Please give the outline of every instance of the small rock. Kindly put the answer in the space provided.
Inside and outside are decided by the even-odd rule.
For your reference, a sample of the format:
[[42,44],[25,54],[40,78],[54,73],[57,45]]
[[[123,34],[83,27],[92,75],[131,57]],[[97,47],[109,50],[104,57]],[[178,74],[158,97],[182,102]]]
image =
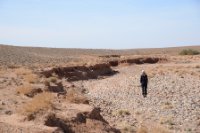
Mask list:
[[10,115],[12,115],[12,111],[8,110],[9,111],[5,111],[5,114]]

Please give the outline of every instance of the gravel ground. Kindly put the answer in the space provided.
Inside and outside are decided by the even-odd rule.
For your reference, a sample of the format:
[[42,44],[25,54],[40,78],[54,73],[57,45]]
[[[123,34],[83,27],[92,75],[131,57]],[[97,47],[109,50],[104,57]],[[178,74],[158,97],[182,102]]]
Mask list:
[[85,87],[88,91],[87,95],[91,101],[91,105],[92,104],[101,108],[103,117],[112,125],[123,130],[124,128],[130,132],[135,130],[141,125],[151,125],[148,123],[161,125],[165,128],[175,132],[192,132],[197,133],[200,129],[200,86],[199,77],[195,77],[191,75],[187,75],[181,76],[179,74],[175,74],[171,72],[164,72],[164,74],[156,74],[149,77],[148,94],[147,98],[143,98],[141,94],[141,90],[139,81],[141,70],[146,68],[147,69],[152,68],[156,65],[131,65],[133,66],[120,67],[117,69],[119,73],[111,77],[99,80],[92,80],[80,82],[75,83]]

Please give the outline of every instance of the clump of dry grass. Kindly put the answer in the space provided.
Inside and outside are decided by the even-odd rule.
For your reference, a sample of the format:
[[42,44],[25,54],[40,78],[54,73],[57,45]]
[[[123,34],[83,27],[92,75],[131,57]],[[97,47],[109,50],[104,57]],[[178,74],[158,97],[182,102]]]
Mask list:
[[21,110],[21,113],[27,115],[34,114],[40,111],[41,110],[46,110],[52,107],[53,94],[48,92],[44,92],[42,93],[41,93],[37,95],[29,102],[24,105]]
[[152,133],[170,133],[166,128],[162,127],[157,125],[158,126],[154,126],[151,130]]
[[24,68],[20,67],[22,68],[18,68],[13,71],[18,75],[27,75],[32,73],[32,71],[28,69]]
[[38,82],[38,76],[31,71],[30,69],[22,68],[18,68],[14,70],[14,73],[18,75],[16,76],[21,76],[26,82],[30,83],[34,83]]
[[13,69],[19,68],[20,66],[13,64],[11,64],[7,66],[8,68]]
[[179,55],[196,55],[200,54],[200,52],[196,50],[190,49],[182,49],[184,50],[180,51]]
[[49,81],[55,83],[57,82],[57,77],[51,76],[53,77],[49,77]]
[[149,78],[153,78],[156,74],[156,73],[155,69],[152,69],[146,68],[145,71]]
[[156,125],[149,127],[151,126],[148,127],[143,125],[138,128],[137,133],[170,133],[169,130],[168,130],[165,128],[161,126],[156,124]]
[[168,102],[165,102],[163,106],[163,109],[172,109],[173,107],[172,103]]
[[90,102],[88,100],[87,97],[84,96],[84,95],[77,91],[73,89],[70,89],[67,94],[66,96],[66,100],[70,102],[80,104],[80,103],[87,104]]
[[123,133],[127,133],[125,132],[130,133],[135,133],[136,132],[134,127],[126,124],[121,126],[123,127],[121,128],[122,132]]
[[44,80],[43,82],[45,86],[50,86],[50,81],[48,80]]
[[33,88],[30,84],[26,84],[24,85],[18,86],[16,89],[17,94],[24,94],[25,95],[29,93],[33,90]]
[[38,76],[37,75],[30,73],[32,74],[25,75],[23,76],[25,81],[30,83],[34,83],[38,82]]
[[173,126],[171,125],[175,125],[175,123],[173,121],[172,117],[161,117],[160,120],[160,124],[167,124]]
[[130,112],[127,110],[120,110],[119,109],[118,114],[122,116],[129,115],[130,115]]

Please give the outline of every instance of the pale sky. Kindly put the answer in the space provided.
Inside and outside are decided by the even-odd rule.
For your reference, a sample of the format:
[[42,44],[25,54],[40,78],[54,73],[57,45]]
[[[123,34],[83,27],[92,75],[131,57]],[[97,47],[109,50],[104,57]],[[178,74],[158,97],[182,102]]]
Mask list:
[[107,48],[118,49],[141,48],[167,47],[193,45],[200,45],[200,0],[0,0],[0,44],[5,44],[25,46],[57,47],[64,48]]

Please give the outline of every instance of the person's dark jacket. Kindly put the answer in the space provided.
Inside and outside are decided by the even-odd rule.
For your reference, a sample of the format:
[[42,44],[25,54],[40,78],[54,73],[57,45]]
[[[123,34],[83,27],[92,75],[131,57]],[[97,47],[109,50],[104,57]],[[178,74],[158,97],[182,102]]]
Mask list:
[[140,81],[141,85],[147,85],[148,83],[148,78],[146,74],[142,74],[144,75],[141,75]]

